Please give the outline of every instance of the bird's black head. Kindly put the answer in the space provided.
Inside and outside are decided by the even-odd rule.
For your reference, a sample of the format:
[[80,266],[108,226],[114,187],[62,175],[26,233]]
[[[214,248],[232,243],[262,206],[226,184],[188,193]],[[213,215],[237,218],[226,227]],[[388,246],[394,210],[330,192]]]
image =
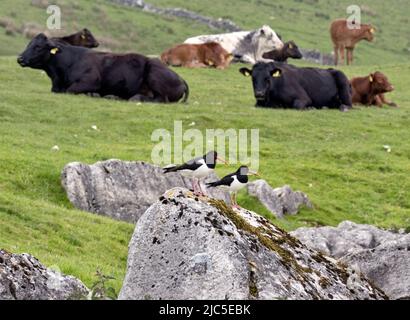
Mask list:
[[242,176],[248,176],[249,172],[249,167],[247,166],[242,166],[236,171],[238,172],[236,172],[239,177],[239,175]]
[[218,155],[216,151],[210,151],[203,157],[205,161],[205,162],[209,168],[214,169],[216,167],[216,163],[217,161]]

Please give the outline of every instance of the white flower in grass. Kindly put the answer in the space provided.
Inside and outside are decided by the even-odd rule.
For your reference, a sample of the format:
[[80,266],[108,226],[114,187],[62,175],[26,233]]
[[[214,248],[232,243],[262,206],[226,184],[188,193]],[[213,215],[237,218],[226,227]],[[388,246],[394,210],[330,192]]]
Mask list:
[[51,150],[51,151],[56,152],[58,152],[60,149],[58,145],[56,145],[52,147]]
[[391,153],[392,149],[391,150],[391,146],[387,145],[384,145],[383,147],[386,152]]

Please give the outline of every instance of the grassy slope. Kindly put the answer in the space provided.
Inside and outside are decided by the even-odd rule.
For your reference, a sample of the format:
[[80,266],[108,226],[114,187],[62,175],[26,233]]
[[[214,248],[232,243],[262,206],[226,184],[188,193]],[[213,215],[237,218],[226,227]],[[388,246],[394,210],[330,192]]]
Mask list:
[[[264,24],[269,24],[286,39],[294,39],[302,48],[316,48],[323,52],[329,52],[333,50],[329,34],[330,21],[337,18],[346,17],[346,8],[352,4],[352,0],[277,0],[273,1],[263,0],[236,0],[233,8],[230,1],[214,1],[211,6],[207,1],[197,0],[186,1],[182,0],[152,0],[148,2],[161,6],[170,7],[178,6],[193,10],[202,14],[218,17],[222,16],[231,19],[244,28],[253,29]],[[364,23],[372,23],[378,27],[377,41],[373,44],[361,43],[359,47],[360,51],[357,55],[357,62],[361,64],[373,64],[390,61],[403,62],[408,61],[410,57],[410,39],[408,35],[408,30],[410,7],[410,2],[406,0],[397,0],[393,2],[380,0],[363,0],[356,2],[364,6],[362,17]],[[232,10],[227,9],[231,6]]]
[[[53,1],[62,8],[62,27],[65,34],[75,32],[84,27],[88,27],[98,39],[119,42],[112,49],[120,52],[127,51],[137,51],[141,53],[148,54],[161,52],[173,44],[181,41],[182,38],[187,38],[193,34],[199,34],[210,31],[206,26],[175,18],[162,18],[136,10],[122,7],[103,0],[83,0],[79,1],[63,0]],[[9,16],[14,20],[16,25],[20,27],[26,22],[34,22],[45,27],[48,16],[44,9],[28,5],[28,0],[1,0],[0,5],[0,17]],[[15,55],[24,49],[28,41],[20,34],[14,37],[6,36],[4,30],[0,26],[0,55]]]
[[[345,219],[388,227],[410,227],[409,169],[410,151],[409,139],[410,109],[410,64],[384,62],[344,69],[349,76],[365,74],[380,68],[387,73],[397,88],[390,97],[401,105],[400,109],[359,109],[345,115],[333,110],[299,113],[291,111],[254,109],[250,81],[239,74],[237,65],[226,71],[202,70],[177,70],[190,84],[192,93],[189,105],[140,105],[82,97],[51,94],[49,79],[39,71],[18,68],[14,58],[0,58],[0,247],[17,252],[30,252],[49,265],[56,265],[65,272],[79,277],[89,285],[95,280],[93,274],[99,266],[106,274],[114,274],[118,279],[113,282],[116,289],[120,288],[125,269],[128,242],[133,230],[133,226],[74,210],[67,200],[59,182],[59,174],[66,163],[73,161],[94,162],[111,158],[149,161],[151,152],[150,133],[158,127],[172,130],[174,118],[183,120],[185,126],[195,120],[198,129],[215,128],[259,128],[261,137],[261,173],[274,186],[288,184],[309,194],[316,207],[313,211],[304,210],[300,215],[275,222],[289,230],[306,225],[336,224]],[[139,36],[132,48],[141,48],[146,45],[144,52],[157,52],[166,45],[193,32],[208,32],[201,25],[196,29],[187,29],[185,22],[162,20],[152,16],[110,5],[102,7],[112,25],[106,25],[95,33],[113,35],[122,33],[121,17],[126,17],[138,27],[153,33],[157,27],[150,29],[149,24],[167,26],[175,30],[174,38],[158,33],[156,39],[146,42]],[[244,206],[266,213],[262,206],[242,193],[239,200]],[[256,11],[254,6],[251,14],[245,15],[246,11],[231,10],[246,27]],[[8,41],[2,49],[14,53],[26,40],[15,38],[15,48]],[[22,12],[20,18],[31,20],[41,12],[31,8]],[[85,12],[91,8],[90,1],[80,1],[85,10],[79,10],[79,21],[85,21]],[[382,149],[385,144],[391,145],[393,150],[390,155]],[[53,145],[60,145],[60,152],[54,153],[50,150]],[[219,174],[226,173],[234,168],[220,168]],[[199,6],[199,1],[191,1],[189,6]],[[91,130],[92,125],[97,125],[102,131]],[[363,46],[362,56],[368,56],[367,49]],[[395,53],[387,52],[386,56],[395,58]],[[2,14],[5,9],[3,0],[0,4]],[[375,6],[381,6],[382,2],[375,1]],[[128,50],[126,43],[121,50]],[[320,47],[327,43],[321,40]]]

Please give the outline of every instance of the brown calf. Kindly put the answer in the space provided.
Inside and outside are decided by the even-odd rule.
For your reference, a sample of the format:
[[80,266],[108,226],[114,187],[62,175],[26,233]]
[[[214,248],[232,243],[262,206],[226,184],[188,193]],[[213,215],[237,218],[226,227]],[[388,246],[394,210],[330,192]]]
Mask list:
[[376,30],[372,25],[368,24],[362,24],[360,29],[349,29],[347,20],[343,19],[339,19],[334,21],[331,25],[330,31],[332,40],[334,45],[335,59],[335,65],[338,65],[339,61],[339,52],[341,59],[343,63],[345,59],[345,50],[347,50],[347,65],[353,64],[353,52],[357,43],[362,40],[366,40],[370,42],[374,40],[374,34]]
[[79,46],[89,48],[95,48],[99,46],[99,42],[95,39],[93,35],[89,30],[85,28],[85,29],[71,35],[63,37],[56,37],[52,38],[52,40],[64,43],[75,46]]
[[381,107],[385,104],[393,107],[397,107],[397,104],[388,101],[385,97],[385,93],[391,92],[395,89],[391,84],[388,79],[383,73],[379,72],[374,73],[369,75],[370,76],[353,78],[350,82],[352,87],[352,99],[354,104],[361,104],[369,106],[374,105]]
[[290,41],[285,43],[282,49],[275,50],[267,52],[263,54],[263,58],[273,60],[277,62],[287,62],[288,58],[298,59],[302,59],[304,57],[303,56],[298,47],[294,41]]
[[220,69],[224,69],[228,67],[233,58],[232,54],[228,53],[220,44],[211,42],[210,43],[198,44],[182,44],[168,50],[161,55],[161,60],[166,64],[173,66],[179,66],[192,68],[213,67]]

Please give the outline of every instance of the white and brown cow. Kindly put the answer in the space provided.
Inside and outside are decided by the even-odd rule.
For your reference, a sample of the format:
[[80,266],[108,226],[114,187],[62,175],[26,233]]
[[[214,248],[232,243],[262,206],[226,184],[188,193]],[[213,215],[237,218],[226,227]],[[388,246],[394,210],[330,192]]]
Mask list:
[[187,39],[184,43],[191,44],[199,44],[211,42],[219,43],[226,51],[230,53],[238,60],[242,62],[254,64],[258,62],[271,62],[263,57],[263,54],[268,51],[280,49],[283,47],[283,43],[274,30],[272,30],[269,26],[265,25],[258,29],[253,31],[245,31],[214,35],[203,35]]

